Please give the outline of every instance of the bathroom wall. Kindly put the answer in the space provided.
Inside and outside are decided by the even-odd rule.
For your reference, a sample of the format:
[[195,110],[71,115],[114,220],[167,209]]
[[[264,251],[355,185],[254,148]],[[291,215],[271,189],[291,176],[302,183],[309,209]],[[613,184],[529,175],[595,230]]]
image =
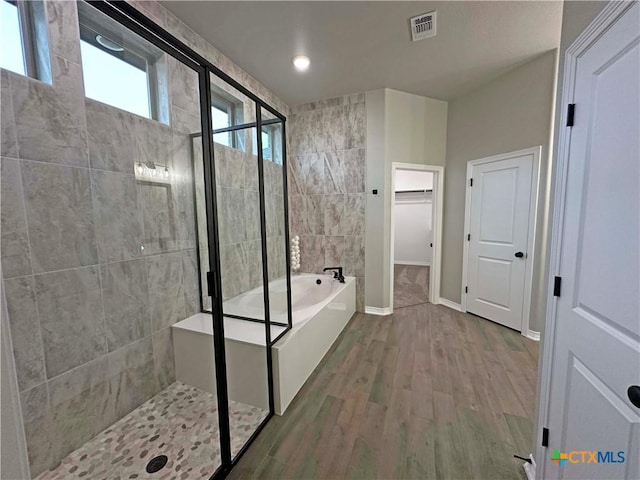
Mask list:
[[357,311],[364,311],[365,245],[365,203],[366,111],[364,94],[356,94],[302,105],[293,108],[288,122],[289,146],[288,182],[290,225],[291,236],[300,235],[301,272],[321,273],[324,266],[343,266],[345,275],[357,277]]
[[[170,126],[84,98],[76,2],[46,1],[53,81],[50,85],[3,70],[0,75],[2,111],[1,184],[2,272],[32,477],[57,464],[60,459],[175,380],[170,325],[200,310],[192,165],[189,134],[200,130],[197,74],[169,58]],[[154,2],[140,2],[136,6],[272,104],[286,112],[287,106]],[[136,162],[150,160],[170,166],[171,180],[164,185],[150,184],[134,174]]]
[[[218,226],[220,239],[222,291],[224,301],[263,284],[258,182],[257,156],[238,149],[215,143],[214,148],[218,204]],[[269,278],[273,280],[284,276],[286,272],[284,225],[284,210],[282,165],[271,161],[264,161],[265,195],[265,208]],[[209,269],[206,217],[200,215],[198,221],[202,282],[206,282],[206,273]],[[197,201],[200,211],[204,211],[204,185],[202,180],[198,180]],[[211,309],[211,299],[203,291],[203,305],[205,310]],[[200,151],[201,140],[198,136],[194,142],[195,151]],[[197,169],[196,178],[203,179],[203,174]]]
[[[447,102],[389,89],[366,92],[367,115],[367,127],[366,131],[367,153],[366,168],[367,172],[366,201],[367,220],[366,231],[366,306],[385,309],[389,308],[392,273],[390,269],[391,259],[390,235],[391,229],[390,222],[392,186],[391,181],[391,170],[393,162],[429,165],[444,165],[447,145],[447,123],[448,107]],[[377,189],[378,195],[371,194],[373,189]]]
[[549,204],[550,141],[556,74],[556,59],[557,51],[548,52],[481,87],[449,103],[448,136],[444,199],[443,250],[441,296],[456,303],[461,301],[464,216],[467,161],[542,145],[542,153],[540,161],[540,187],[532,298],[530,328],[538,332],[543,328],[546,299],[544,288],[546,280],[546,245]]

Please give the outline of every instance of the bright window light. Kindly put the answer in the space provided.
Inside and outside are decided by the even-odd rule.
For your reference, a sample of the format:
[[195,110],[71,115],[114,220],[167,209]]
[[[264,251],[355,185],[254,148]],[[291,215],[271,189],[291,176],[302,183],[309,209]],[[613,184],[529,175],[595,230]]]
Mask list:
[[0,67],[13,71],[22,75],[26,75],[25,65],[25,61],[20,28],[20,19],[17,5],[8,2],[4,0],[0,0]]
[[[213,130],[230,127],[232,122],[232,118],[228,111],[223,110],[215,106],[212,106],[212,124]],[[232,136],[231,132],[222,133],[214,134],[214,142],[230,147],[232,146]]]
[[113,56],[82,40],[81,47],[85,95],[90,98],[147,118],[151,118],[150,101],[147,72]]

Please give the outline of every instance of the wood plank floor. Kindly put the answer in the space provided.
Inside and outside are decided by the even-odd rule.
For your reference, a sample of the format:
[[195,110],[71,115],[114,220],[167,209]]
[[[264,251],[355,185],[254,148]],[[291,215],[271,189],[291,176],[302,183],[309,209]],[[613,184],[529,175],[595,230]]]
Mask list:
[[404,265],[395,264],[394,267],[394,309],[399,308],[416,305],[428,302],[429,296],[429,279],[430,267],[426,266]]
[[515,453],[526,456],[531,452],[536,378],[537,344],[506,328],[471,315],[460,313],[439,305],[425,304],[399,309],[392,316],[384,317],[356,314],[283,416],[273,418],[231,473],[231,479],[488,479],[525,479],[521,461],[512,457]]

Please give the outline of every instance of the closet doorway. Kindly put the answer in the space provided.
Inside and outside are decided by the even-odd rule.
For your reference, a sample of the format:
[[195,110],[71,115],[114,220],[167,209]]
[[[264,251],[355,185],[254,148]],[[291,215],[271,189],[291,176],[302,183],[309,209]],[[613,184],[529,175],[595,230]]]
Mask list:
[[442,204],[442,193],[443,167],[393,163],[392,178],[393,194],[391,198],[391,271],[392,275],[390,300],[392,308],[402,308],[430,302],[437,303],[439,285],[440,231],[441,215],[438,211]]

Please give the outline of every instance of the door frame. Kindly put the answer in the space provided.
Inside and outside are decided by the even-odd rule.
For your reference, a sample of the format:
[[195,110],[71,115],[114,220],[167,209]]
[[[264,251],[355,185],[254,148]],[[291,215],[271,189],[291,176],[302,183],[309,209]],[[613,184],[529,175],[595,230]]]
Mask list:
[[529,224],[525,262],[525,279],[522,315],[521,334],[530,338],[539,339],[539,332],[529,331],[530,319],[530,314],[533,280],[533,267],[535,259],[537,217],[539,197],[540,179],[540,161],[542,146],[537,146],[520,150],[469,161],[467,163],[465,199],[465,211],[463,249],[463,258],[461,296],[461,308],[463,312],[467,312],[467,294],[464,289],[468,284],[468,266],[469,244],[467,237],[470,231],[471,201],[471,180],[473,176],[473,168],[479,165],[486,164],[526,155],[533,155],[531,186],[531,194],[529,206]]
[[397,170],[413,170],[433,173],[432,220],[433,232],[432,236],[434,247],[433,247],[430,271],[429,302],[438,305],[440,297],[442,238],[443,205],[444,197],[444,167],[435,165],[425,165],[396,162],[392,162],[391,173],[391,191],[389,196],[390,218],[390,290],[389,313],[393,313],[394,277],[394,261],[395,233],[394,214],[395,192],[395,179]]
[[549,269],[546,287],[547,304],[546,309],[545,332],[539,356],[536,411],[535,422],[534,465],[541,464],[540,468],[535,468],[535,478],[542,480],[545,472],[546,447],[542,446],[543,427],[547,426],[549,414],[552,372],[554,360],[554,347],[556,340],[557,297],[553,293],[554,278],[560,274],[561,250],[563,240],[562,229],[566,204],[567,176],[571,135],[571,129],[565,127],[567,123],[567,109],[561,107],[575,101],[575,80],[578,58],[582,56],[598,38],[630,8],[634,5],[634,2],[609,2],[568,48],[565,53],[562,88],[559,105],[561,109],[557,136],[558,140],[555,153],[555,163],[552,180],[556,183],[553,190],[549,258]]

